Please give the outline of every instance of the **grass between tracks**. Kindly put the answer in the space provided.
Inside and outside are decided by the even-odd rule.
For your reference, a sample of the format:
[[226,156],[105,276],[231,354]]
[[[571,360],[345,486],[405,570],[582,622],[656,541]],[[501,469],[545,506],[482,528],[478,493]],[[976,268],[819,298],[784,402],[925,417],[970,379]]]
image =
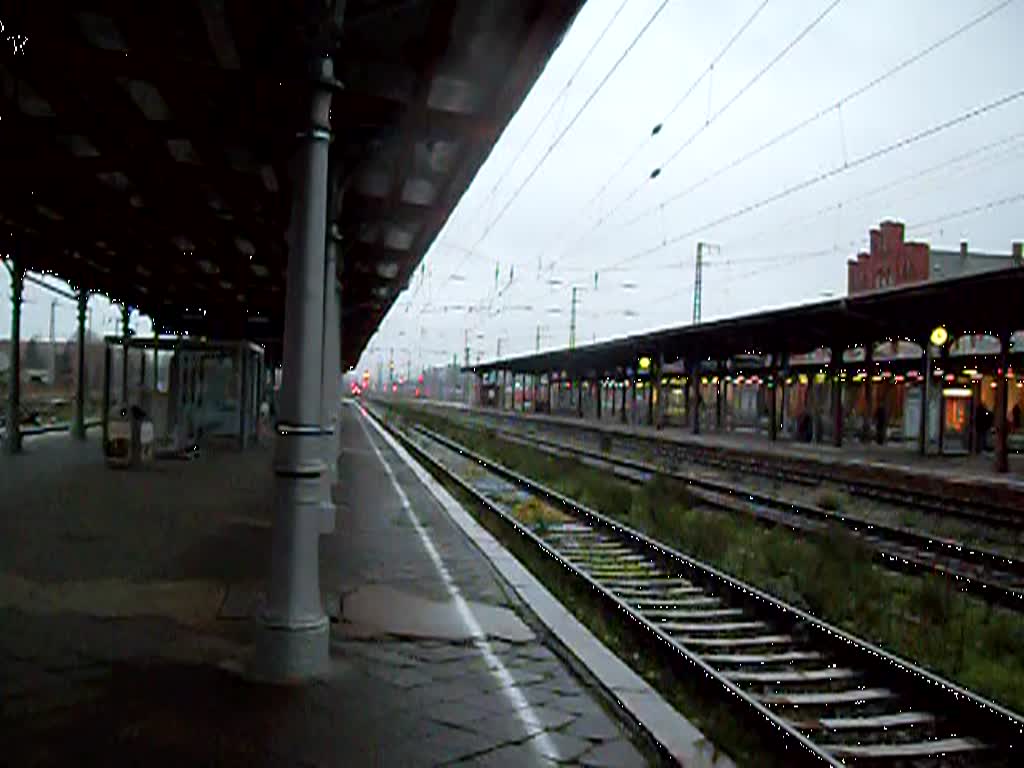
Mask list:
[[403,409],[403,413],[469,447],[588,506],[632,526],[696,558],[709,563],[784,600],[956,682],[1019,713],[1024,713],[1024,616],[988,604],[959,592],[948,578],[900,574],[878,567],[864,544],[841,528],[832,528],[824,536],[806,537],[782,528],[768,528],[749,519],[725,512],[693,508],[684,485],[659,477],[639,488],[571,459],[561,458],[497,438],[492,432],[460,426],[431,414]]

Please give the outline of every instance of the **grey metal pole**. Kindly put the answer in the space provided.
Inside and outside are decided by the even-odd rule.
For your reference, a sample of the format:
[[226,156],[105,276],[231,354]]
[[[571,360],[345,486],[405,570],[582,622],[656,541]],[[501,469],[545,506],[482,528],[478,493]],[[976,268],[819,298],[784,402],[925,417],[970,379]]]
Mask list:
[[122,348],[121,407],[127,407],[128,397],[128,367],[129,351],[128,342],[129,334],[130,310],[126,303],[122,308]]
[[873,439],[874,399],[874,391],[872,385],[874,342],[869,340],[864,346],[864,355],[865,375],[864,382],[865,404],[865,417],[861,426],[861,442],[868,443]]
[[86,361],[85,351],[86,339],[86,321],[88,293],[82,288],[78,294],[77,357],[77,370],[74,413],[73,411],[72,435],[76,440],[86,440],[85,419]]
[[154,395],[159,392],[159,327],[154,317],[153,322],[154,345],[153,343],[153,382],[152,391]]
[[57,303],[57,299],[52,299],[50,305],[49,336],[49,361],[50,385],[51,389],[56,389],[57,381],[56,358],[55,321],[55,310]]
[[239,417],[239,447],[242,451],[247,447],[248,437],[248,413],[249,405],[248,388],[249,380],[249,352],[243,339],[240,345],[238,356],[239,370],[239,387],[238,391]]
[[327,228],[328,160],[331,94],[334,82],[332,61],[327,57],[316,59],[309,101],[308,128],[299,135],[294,157],[293,192],[286,291],[283,367],[278,434],[274,464],[276,492],[267,601],[256,649],[256,676],[273,681],[301,680],[324,674],[328,666],[329,624],[320,600],[318,536],[333,529],[333,520],[326,520],[322,506],[321,477],[324,471],[321,410],[324,265]]
[[[334,403],[334,416],[333,461],[331,467],[333,471],[333,480],[336,485],[340,479],[340,471],[338,465],[341,447],[341,399],[343,395],[342,376],[342,302],[343,296],[341,284],[336,283],[334,291],[335,299],[334,309],[335,315],[334,323],[336,343],[334,358],[336,364],[334,370],[335,374],[334,387],[335,396]],[[344,270],[340,260],[340,247],[338,248],[338,259],[337,264],[339,275]],[[340,246],[341,238],[335,230],[336,241]]]
[[112,349],[109,343],[104,340],[104,365],[103,382],[102,405],[102,448],[105,453],[108,439],[109,425],[111,376],[112,372]]
[[1008,420],[1007,416],[1008,400],[1008,388],[1007,373],[1009,366],[1009,351],[1011,336],[1010,330],[1005,330],[999,334],[1000,350],[997,370],[995,408],[995,432],[996,442],[994,454],[994,471],[998,473],[1007,473],[1009,469],[1008,458]]
[[9,370],[10,380],[8,398],[6,451],[11,455],[21,452],[20,409],[21,369],[20,344],[21,308],[24,284],[24,269],[17,254],[14,254],[10,263],[12,294],[11,348]]
[[926,339],[923,343],[924,353],[923,375],[920,386],[921,392],[921,409],[919,417],[918,451],[921,456],[927,455],[928,451],[929,398],[931,383],[931,370],[932,366],[931,345],[930,340]]
[[337,460],[335,436],[338,392],[337,383],[340,365],[338,340],[340,319],[337,313],[337,259],[338,247],[333,226],[332,233],[326,240],[323,285],[323,325],[321,379],[322,402],[321,407],[321,422],[324,432],[323,439],[324,459],[328,470],[324,477],[324,495],[325,515],[335,516],[331,490],[337,476]]

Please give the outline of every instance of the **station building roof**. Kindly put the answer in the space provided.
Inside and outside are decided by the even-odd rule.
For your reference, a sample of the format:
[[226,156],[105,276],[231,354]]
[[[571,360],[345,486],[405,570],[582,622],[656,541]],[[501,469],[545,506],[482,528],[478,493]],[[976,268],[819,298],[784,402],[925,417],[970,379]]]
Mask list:
[[17,252],[28,270],[57,274],[77,288],[98,291],[153,316],[164,329],[216,336],[279,339],[283,326],[288,224],[292,195],[287,167],[297,131],[307,130],[304,106],[311,53],[331,55],[342,89],[332,102],[331,180],[338,206],[330,215],[342,237],[343,361],[354,362],[410,277],[582,5],[582,0],[270,0],[258,4],[243,0],[55,0],[49,3],[26,0],[4,4],[0,45],[0,252]]
[[501,370],[523,373],[541,374],[556,371],[579,377],[620,375],[644,356],[669,362],[681,359],[724,360],[744,354],[804,353],[823,347],[841,346],[847,349],[870,342],[904,339],[924,344],[935,327],[944,326],[952,339],[965,334],[997,333],[1024,328],[1024,267],[1014,267],[954,279],[938,280],[697,324],[661,329],[592,344],[491,361],[463,369],[479,373]]

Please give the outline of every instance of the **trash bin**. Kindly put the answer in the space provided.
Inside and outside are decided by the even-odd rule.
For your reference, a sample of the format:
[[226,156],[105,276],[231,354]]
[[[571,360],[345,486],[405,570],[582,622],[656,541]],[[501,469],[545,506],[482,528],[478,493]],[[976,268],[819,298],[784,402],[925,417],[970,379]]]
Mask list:
[[127,467],[140,465],[152,461],[154,456],[154,426],[140,407],[133,406],[129,408],[122,408],[117,416],[111,419],[108,426],[108,437],[105,449],[106,459],[109,466]]

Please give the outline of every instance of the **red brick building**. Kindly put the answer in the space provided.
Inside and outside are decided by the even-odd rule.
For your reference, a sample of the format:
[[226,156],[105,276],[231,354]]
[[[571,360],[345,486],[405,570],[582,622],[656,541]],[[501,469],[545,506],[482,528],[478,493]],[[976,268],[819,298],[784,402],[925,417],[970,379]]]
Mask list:
[[978,272],[1009,267],[1014,264],[1021,265],[1021,243],[1014,243],[1012,254],[993,254],[970,251],[966,242],[962,242],[958,251],[933,250],[927,243],[905,241],[905,229],[903,223],[892,221],[882,221],[879,228],[870,230],[870,252],[859,254],[848,262],[848,295],[929,280],[957,277]]
[[904,224],[891,221],[883,221],[879,228],[870,230],[870,252],[860,253],[848,262],[848,294],[855,294],[886,287],[927,280],[929,275],[929,247],[927,243],[905,242]]

